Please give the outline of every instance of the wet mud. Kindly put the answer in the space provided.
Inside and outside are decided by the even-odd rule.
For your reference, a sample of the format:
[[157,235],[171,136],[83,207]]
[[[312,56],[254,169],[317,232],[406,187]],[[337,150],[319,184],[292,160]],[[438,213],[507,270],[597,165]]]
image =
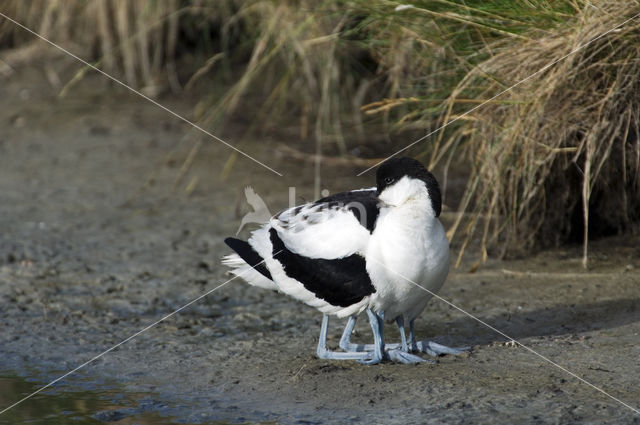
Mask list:
[[[513,339],[633,407],[640,409],[640,238],[629,234],[592,243],[590,270],[582,270],[578,246],[508,262],[490,261],[472,274],[468,263],[453,271],[439,295],[505,334],[500,334],[440,300],[433,299],[417,323],[417,335],[453,346],[473,346],[471,354],[441,357],[435,365],[408,366],[388,363],[366,367],[353,362],[322,361],[314,357],[321,316],[317,311],[278,294],[250,287],[229,277],[218,259],[229,252],[222,239],[236,232],[243,214],[249,210],[241,190],[250,183],[274,212],[287,205],[292,185],[299,200],[313,197],[313,169],[273,153],[276,140],[242,140],[242,123],[227,126],[223,137],[283,173],[283,178],[242,157],[231,158],[229,149],[201,135],[158,108],[101,81],[98,76],[88,76],[63,99],[48,85],[41,69],[29,68],[0,83],[0,369],[45,384],[210,291],[206,296],[87,365],[64,381],[72,388],[75,381],[92,382],[98,392],[106,378],[125,394],[148,393],[156,406],[171,406],[171,417],[188,423],[223,421],[237,423],[270,421],[282,424],[564,423],[640,423],[638,414],[509,339]],[[323,187],[332,192],[373,185],[373,176],[353,177],[359,169],[325,169]],[[188,97],[161,100],[187,116],[193,109]],[[329,344],[336,346],[344,321],[331,321]],[[364,318],[357,326],[358,338],[364,342],[370,337]],[[201,147],[187,170],[182,167],[198,141]],[[23,394],[3,395],[3,403],[17,401]],[[99,418],[103,422],[125,423],[123,418]],[[398,337],[390,327],[387,338]]]

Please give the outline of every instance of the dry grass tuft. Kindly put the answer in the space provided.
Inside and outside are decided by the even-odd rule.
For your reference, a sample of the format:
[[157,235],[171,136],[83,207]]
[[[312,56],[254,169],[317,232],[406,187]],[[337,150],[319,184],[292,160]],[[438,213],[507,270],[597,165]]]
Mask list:
[[[314,159],[317,193],[320,187],[320,166],[327,154],[347,158],[384,156],[407,144],[410,133],[424,135],[535,72],[639,12],[638,1],[532,0],[517,3],[500,0],[417,0],[409,6],[400,1],[340,0],[172,0],[148,2],[133,0],[33,0],[7,0],[0,3],[1,11],[75,52],[96,61],[95,65],[153,97],[167,91],[198,90],[203,79],[205,87],[226,88],[201,94],[194,111],[195,121],[219,135],[230,118],[246,124],[246,134],[254,138],[257,131],[296,130],[297,145],[288,154]],[[583,240],[585,259],[588,238],[624,231],[640,221],[640,20],[636,19],[540,73],[421,144],[412,153],[429,160],[430,169],[466,153],[472,171],[451,235],[462,240],[461,254],[478,234],[482,255],[515,255],[567,242]],[[10,74],[12,68],[52,50],[9,22],[0,18],[0,75]],[[196,141],[176,181],[180,183],[202,145]],[[84,68],[62,89],[62,94],[84,75]],[[233,153],[226,169],[234,165]]]
[[[634,19],[622,27],[609,33],[473,113],[468,121],[446,143],[443,150],[462,138],[473,167],[472,172],[460,210],[473,213],[458,219],[451,233],[462,233],[466,245],[475,234],[480,233],[483,258],[489,249],[501,256],[526,253],[533,249],[580,241],[584,243],[584,266],[587,260],[587,243],[589,238],[630,230],[640,219],[640,19]],[[452,112],[456,100],[475,92],[475,98],[489,98],[613,28],[626,19],[640,12],[637,1],[601,1],[596,7],[588,3],[574,19],[553,35],[545,34],[531,40],[496,44],[493,48],[496,54],[479,64],[462,80],[449,99]]]
[[[173,0],[147,2],[134,0],[104,0],[96,1],[74,0],[37,0],[26,2],[18,0],[5,0],[0,5],[0,11],[48,39],[61,45],[90,60],[96,60],[95,64],[106,72],[124,80],[127,84],[140,89],[146,94],[154,97],[169,89],[175,92],[182,91],[181,79],[176,64],[180,49],[196,56],[209,49],[223,23],[237,8],[234,0],[196,0],[188,2]],[[51,48],[11,22],[0,17],[0,49],[4,50],[3,59],[11,68],[39,59],[40,55]],[[77,81],[89,69],[83,68],[70,83]]]

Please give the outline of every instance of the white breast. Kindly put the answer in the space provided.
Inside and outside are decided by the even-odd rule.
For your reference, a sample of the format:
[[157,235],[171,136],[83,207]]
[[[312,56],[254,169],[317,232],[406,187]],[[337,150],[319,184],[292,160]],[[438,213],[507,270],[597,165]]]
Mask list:
[[384,311],[387,319],[391,320],[403,313],[408,320],[412,320],[421,313],[431,296],[441,288],[447,276],[449,267],[449,246],[443,227],[438,218],[424,212],[423,200],[415,200],[406,203],[399,207],[383,208],[371,238],[367,251],[367,270],[377,291],[371,296],[370,306],[376,311]]

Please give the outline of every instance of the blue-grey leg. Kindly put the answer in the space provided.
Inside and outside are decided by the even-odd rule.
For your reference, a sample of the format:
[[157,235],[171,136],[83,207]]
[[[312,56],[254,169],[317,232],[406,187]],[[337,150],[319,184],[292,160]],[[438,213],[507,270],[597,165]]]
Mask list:
[[384,342],[384,312],[375,313],[371,310],[367,308],[367,312],[374,338],[374,348],[372,352],[373,355],[371,359],[365,360],[357,360],[363,364],[375,364],[379,363],[383,360],[385,351]]
[[402,315],[399,315],[396,319],[396,323],[398,327],[400,333],[401,339],[401,346],[403,351],[407,352],[409,351],[406,338],[404,326],[404,319]]
[[[374,344],[361,344],[351,343],[350,338],[352,334],[357,320],[357,316],[353,315],[355,316],[350,316],[344,330],[339,344],[340,348],[346,351],[354,351],[358,352],[365,351],[374,351]],[[386,349],[397,349],[401,347],[399,343],[385,344]]]
[[435,342],[426,340],[420,341],[416,341],[414,330],[414,320],[410,320],[410,348],[412,352],[422,352],[435,357],[442,355],[449,354],[458,355],[471,350],[471,347],[454,348],[442,345]]
[[387,354],[390,360],[402,363],[408,364],[421,363],[425,362],[430,363],[436,363],[431,360],[427,360],[413,354],[409,354],[409,348],[406,337],[404,325],[404,319],[402,315],[400,315],[396,318],[396,322],[401,338],[400,349],[389,349],[386,354]]
[[[346,351],[365,351],[365,344],[352,344],[350,341],[350,337],[353,332],[357,320],[357,316],[353,315],[349,317],[349,318],[342,335],[339,344],[340,348]],[[373,350],[373,345],[370,344],[369,350]]]
[[373,352],[337,352],[328,350],[326,346],[326,342],[328,323],[329,318],[327,314],[324,314],[323,317],[321,330],[317,350],[317,356],[322,359],[339,360],[347,360],[370,361],[374,359]]

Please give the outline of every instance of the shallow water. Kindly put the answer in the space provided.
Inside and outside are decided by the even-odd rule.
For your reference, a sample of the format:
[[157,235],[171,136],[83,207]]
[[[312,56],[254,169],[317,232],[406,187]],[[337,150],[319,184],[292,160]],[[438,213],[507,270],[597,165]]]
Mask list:
[[[0,416],[0,424],[12,424],[25,423],[37,425],[41,424],[45,425],[54,424],[95,425],[107,422],[116,422],[121,425],[138,424],[155,424],[159,425],[175,423],[175,419],[157,412],[164,407],[155,402],[149,394],[124,393],[116,390],[81,390],[65,388],[61,389],[48,389],[17,405]],[[0,405],[3,409],[39,389],[42,385],[14,375],[1,375],[0,380]]]
[[[106,423],[115,423],[119,425],[166,425],[179,423],[186,425],[192,424],[207,425],[231,425],[230,422],[217,420],[213,421],[201,420],[189,422],[172,413],[176,407],[161,403],[152,393],[137,393],[103,383],[99,386],[95,380],[83,381],[74,380],[72,384],[49,388],[17,405],[0,415],[0,425],[8,424],[59,425],[98,425]],[[32,378],[28,379],[2,371],[0,375],[0,409],[4,409],[36,391],[44,385]],[[272,425],[276,422],[250,422],[242,421],[243,425],[257,424]],[[84,387],[96,389],[80,389]]]

